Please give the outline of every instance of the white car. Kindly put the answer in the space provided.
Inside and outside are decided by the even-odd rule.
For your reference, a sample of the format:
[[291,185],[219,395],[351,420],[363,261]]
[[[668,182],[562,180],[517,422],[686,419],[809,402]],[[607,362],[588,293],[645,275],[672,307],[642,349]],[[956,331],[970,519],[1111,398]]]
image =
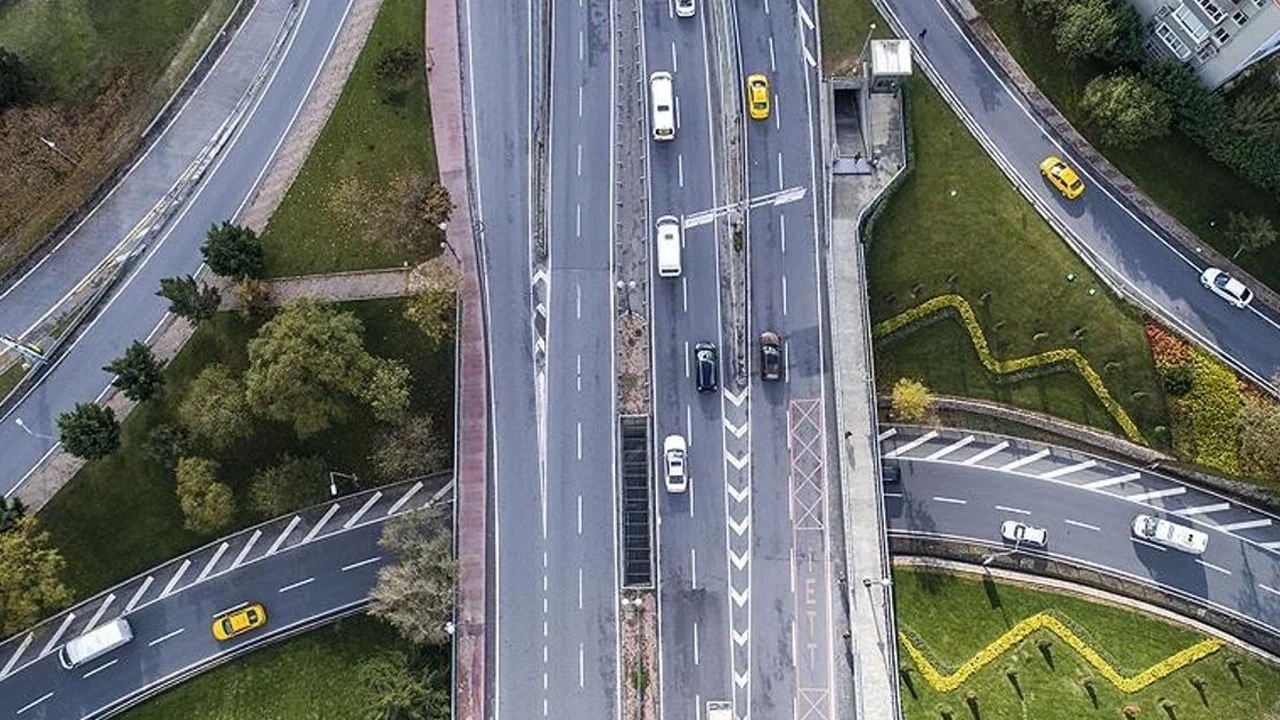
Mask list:
[[1253,297],[1253,293],[1241,282],[1231,277],[1225,272],[1219,269],[1210,267],[1203,272],[1200,278],[1201,284],[1225,300],[1234,307],[1241,309],[1249,305]]
[[1201,555],[1207,547],[1208,535],[1204,532],[1163,519],[1141,514],[1136,516],[1132,524],[1132,530],[1135,537],[1195,555]]
[[1018,545],[1042,548],[1047,547],[1047,531],[1042,528],[1030,526],[1018,521],[1010,520],[1001,523],[1001,535],[1004,540],[1012,542]]
[[675,0],[675,14],[679,17],[685,18],[694,16],[695,12],[695,0]]
[[663,445],[665,465],[665,486],[667,491],[671,493],[685,493],[688,488],[688,478],[686,472],[686,441],[681,435],[670,435],[665,438]]

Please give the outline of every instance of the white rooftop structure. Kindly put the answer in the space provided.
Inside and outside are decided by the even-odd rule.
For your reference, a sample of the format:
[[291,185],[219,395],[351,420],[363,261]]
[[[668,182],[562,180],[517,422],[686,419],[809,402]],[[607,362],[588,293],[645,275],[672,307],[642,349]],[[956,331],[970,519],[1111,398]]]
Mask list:
[[908,40],[901,39],[876,39],[871,41],[871,75],[876,78],[887,77],[905,78],[912,74],[911,44]]

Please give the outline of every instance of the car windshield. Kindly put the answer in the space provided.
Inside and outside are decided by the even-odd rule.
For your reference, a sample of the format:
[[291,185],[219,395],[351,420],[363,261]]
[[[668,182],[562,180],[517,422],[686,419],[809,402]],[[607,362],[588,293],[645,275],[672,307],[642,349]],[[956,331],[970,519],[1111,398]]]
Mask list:
[[222,629],[225,634],[230,634],[234,632],[234,628],[230,618],[224,618],[221,623]]
[[1141,531],[1143,535],[1153,535],[1156,527],[1156,519],[1149,517],[1145,517],[1142,522]]

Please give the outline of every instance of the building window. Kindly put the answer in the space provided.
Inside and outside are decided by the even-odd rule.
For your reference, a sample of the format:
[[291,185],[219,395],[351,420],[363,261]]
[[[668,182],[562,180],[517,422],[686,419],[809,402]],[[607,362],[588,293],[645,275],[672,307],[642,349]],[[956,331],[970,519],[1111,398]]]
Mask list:
[[1242,27],[1248,22],[1249,16],[1244,12],[1238,10],[1232,14],[1232,20],[1237,26]]
[[1230,34],[1222,27],[1215,29],[1212,35],[1213,40],[1220,46],[1224,45],[1230,40]]
[[1208,37],[1209,33],[1203,24],[1195,14],[1185,5],[1179,5],[1171,14],[1189,37],[1198,45]]
[[1156,27],[1155,34],[1165,45],[1174,56],[1181,61],[1185,61],[1189,59],[1191,55],[1190,49],[1177,36],[1173,29],[1163,23],[1159,23]]
[[1268,0],[1252,0],[1254,6],[1260,9],[1263,8],[1267,1]]
[[1196,0],[1197,4],[1211,21],[1215,25],[1221,22],[1224,16],[1224,12],[1218,7],[1214,0]]
[[1203,62],[1206,62],[1217,55],[1217,47],[1212,44],[1206,44],[1201,48],[1197,54],[1198,59]]

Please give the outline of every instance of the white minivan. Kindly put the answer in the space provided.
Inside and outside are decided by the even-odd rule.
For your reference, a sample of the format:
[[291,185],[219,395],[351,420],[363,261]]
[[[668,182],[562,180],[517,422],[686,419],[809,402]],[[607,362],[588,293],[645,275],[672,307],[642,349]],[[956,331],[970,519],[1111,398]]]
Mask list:
[[1204,532],[1160,518],[1139,514],[1135,518],[1132,524],[1132,531],[1136,537],[1194,555],[1200,555],[1206,550],[1209,536]]
[[68,641],[60,650],[59,659],[64,668],[69,669],[95,659],[130,642],[134,637],[129,623],[122,617],[101,625]]
[[674,96],[672,75],[668,72],[660,71],[652,74],[650,78],[650,85],[652,105],[653,139],[658,140],[670,140],[674,138],[675,132],[675,121]]
[[677,277],[681,275],[682,269],[682,256],[680,232],[680,222],[675,216],[667,215],[658,219],[656,225],[656,249],[658,273],[660,277]]

